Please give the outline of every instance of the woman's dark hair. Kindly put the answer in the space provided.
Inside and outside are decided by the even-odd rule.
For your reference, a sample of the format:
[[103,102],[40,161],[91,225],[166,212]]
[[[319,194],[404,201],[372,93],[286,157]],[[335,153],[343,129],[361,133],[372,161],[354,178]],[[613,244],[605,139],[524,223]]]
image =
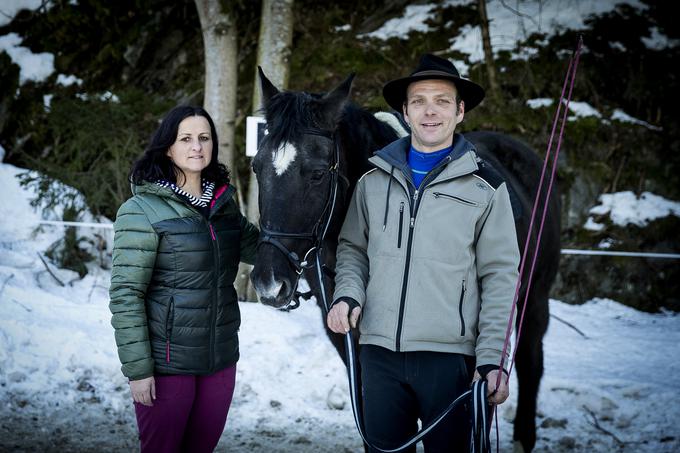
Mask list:
[[130,182],[138,185],[144,182],[152,182],[163,180],[177,183],[177,174],[185,175],[180,168],[175,165],[167,155],[167,151],[176,141],[179,125],[184,119],[193,116],[202,116],[207,120],[210,126],[213,145],[210,164],[201,173],[202,178],[212,181],[218,186],[229,184],[229,172],[225,165],[218,162],[218,139],[216,129],[213,121],[209,114],[203,108],[195,106],[180,105],[169,111],[158,128],[153,134],[149,144],[142,155],[133,165],[129,175]]

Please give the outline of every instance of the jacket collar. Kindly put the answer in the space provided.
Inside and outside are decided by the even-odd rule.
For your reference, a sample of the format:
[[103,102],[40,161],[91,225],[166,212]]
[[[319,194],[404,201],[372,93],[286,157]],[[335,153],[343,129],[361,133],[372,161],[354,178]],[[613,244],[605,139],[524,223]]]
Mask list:
[[[449,161],[439,175],[435,178],[434,182],[452,178],[471,173],[478,169],[474,145],[466,139],[460,134],[454,134],[453,149],[448,157]],[[412,184],[412,179],[411,170],[408,164],[408,154],[411,144],[411,136],[409,135],[393,142],[376,152],[369,160],[371,163],[389,173],[392,171],[392,167],[399,169],[406,180]]]
[[[133,184],[132,183],[131,188],[133,195],[152,194],[164,198],[172,199],[186,204],[192,208],[197,209],[179,196],[170,188],[161,186],[157,184],[149,182],[145,182],[139,185]],[[210,204],[210,216],[211,216],[222,208],[234,195],[236,191],[234,185],[228,184],[230,185],[217,187],[215,189],[215,197]]]

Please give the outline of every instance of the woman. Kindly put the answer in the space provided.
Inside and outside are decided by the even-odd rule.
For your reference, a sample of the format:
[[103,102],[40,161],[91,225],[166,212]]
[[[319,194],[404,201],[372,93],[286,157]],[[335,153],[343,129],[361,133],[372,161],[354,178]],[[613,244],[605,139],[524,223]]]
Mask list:
[[120,207],[116,218],[110,298],[113,326],[123,373],[129,380],[137,418],[142,452],[213,451],[224,428],[235,385],[236,364],[239,354],[237,333],[241,322],[234,283],[239,261],[253,263],[258,235],[257,229],[242,216],[235,202],[226,167],[218,162],[218,139],[213,121],[205,110],[199,107],[179,106],[170,111],[154,134],[148,147],[133,167],[130,174],[133,196]]

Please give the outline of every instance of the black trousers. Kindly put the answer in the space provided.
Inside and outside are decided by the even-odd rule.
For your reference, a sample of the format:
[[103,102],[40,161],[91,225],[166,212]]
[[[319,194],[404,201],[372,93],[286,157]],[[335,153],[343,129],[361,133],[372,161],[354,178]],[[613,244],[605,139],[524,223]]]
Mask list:
[[[417,421],[419,418],[424,426],[439,415],[452,401],[469,389],[474,369],[474,357],[457,354],[425,351],[409,352],[394,352],[375,345],[362,345],[360,355],[362,387],[364,407],[363,411],[366,434],[370,442],[376,446],[385,449],[396,448],[416,433],[418,429]],[[426,453],[469,452],[471,421],[468,400],[449,414],[438,426],[424,437],[423,442]],[[415,452],[417,448],[413,446],[401,451],[407,453]],[[379,453],[372,448],[371,453]]]

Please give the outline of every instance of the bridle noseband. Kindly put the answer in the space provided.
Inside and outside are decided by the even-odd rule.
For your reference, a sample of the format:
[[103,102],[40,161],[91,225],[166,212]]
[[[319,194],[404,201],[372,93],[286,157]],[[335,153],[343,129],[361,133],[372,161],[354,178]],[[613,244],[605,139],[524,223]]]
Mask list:
[[[334,134],[326,130],[314,128],[303,129],[303,134],[320,136],[331,140],[334,146],[331,163],[327,171],[331,177],[329,195],[319,218],[310,232],[300,233],[277,231],[269,229],[260,224],[260,235],[258,247],[268,244],[274,247],[282,253],[294,269],[297,275],[293,290],[294,294],[288,305],[282,309],[290,310],[298,307],[299,303],[296,299],[301,293],[296,292],[301,274],[306,270],[311,268],[315,265],[310,258],[314,252],[319,256],[322,250],[322,245],[333,217],[336,206],[340,180],[344,181],[349,189],[349,180],[339,173],[339,164],[340,154],[339,143]],[[282,243],[280,239],[294,239],[310,241],[311,245],[301,260],[296,252],[290,250]]]

